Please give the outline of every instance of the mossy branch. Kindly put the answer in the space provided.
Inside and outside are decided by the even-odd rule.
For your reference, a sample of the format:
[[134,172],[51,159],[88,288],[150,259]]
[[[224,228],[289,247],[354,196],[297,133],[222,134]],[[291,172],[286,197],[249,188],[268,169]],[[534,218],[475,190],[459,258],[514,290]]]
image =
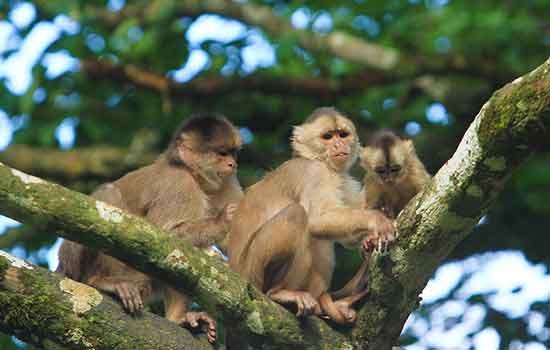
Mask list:
[[279,346],[314,346],[318,348],[337,349],[345,345],[342,337],[317,318],[313,317],[301,323],[293,315],[272,301],[229,269],[226,263],[219,258],[213,257],[183,241],[172,240],[166,233],[142,219],[87,196],[8,167],[0,163],[0,213],[20,221],[30,223],[45,231],[56,232],[61,236],[100,250],[168,283],[175,288],[195,297],[203,307],[226,322],[237,324],[254,339],[260,339],[264,343],[273,343]]
[[370,269],[370,280],[371,292],[359,316],[358,325],[354,330],[353,337],[360,342],[369,342],[369,349],[388,349],[395,343],[409,314],[418,305],[420,293],[437,267],[472,230],[496,199],[510,175],[537,150],[550,144],[550,59],[533,71],[498,90],[483,107],[467,131],[453,156],[437,173],[428,187],[414,198],[398,217],[399,238],[388,254],[375,256]]
[[139,317],[133,317],[127,314],[118,303],[107,296],[99,293],[96,289],[60,276],[37,266],[32,265],[0,251],[0,317],[0,331],[14,335],[27,342],[45,348],[51,348],[49,341],[68,349],[94,349],[98,350],[127,349],[159,350],[212,349],[205,337],[195,338],[185,329],[161,317],[144,311]]

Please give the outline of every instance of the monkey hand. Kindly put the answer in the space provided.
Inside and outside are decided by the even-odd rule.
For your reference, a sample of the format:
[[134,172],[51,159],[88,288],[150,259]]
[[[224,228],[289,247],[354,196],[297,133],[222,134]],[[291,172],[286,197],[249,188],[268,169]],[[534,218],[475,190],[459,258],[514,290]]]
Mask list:
[[210,343],[214,343],[216,340],[216,324],[215,320],[210,317],[206,312],[187,312],[183,319],[178,323],[183,327],[191,329],[196,329],[200,328],[207,336]]
[[370,255],[376,248],[378,243],[378,237],[368,236],[363,240],[362,245],[362,255],[364,259],[367,259]]
[[231,222],[236,211],[238,206],[238,203],[230,203],[226,205],[223,210],[223,218],[227,223]]
[[307,316],[313,314],[320,308],[317,301],[310,293],[302,291],[284,290],[279,290],[279,291],[272,293],[267,292],[271,299],[281,304],[286,305],[296,305],[296,317]]
[[115,293],[119,298],[121,300],[125,310],[131,313],[136,313],[140,311],[143,307],[143,302],[140,291],[138,287],[135,283],[125,282],[119,282],[114,285],[114,289]]
[[363,242],[363,249],[367,252],[372,249],[371,245],[374,245],[375,250],[382,251],[387,249],[388,244],[395,239],[395,226],[392,220],[388,219],[383,213],[377,210],[367,210],[367,215],[368,225],[367,229],[369,233]]
[[321,318],[329,319],[338,324],[345,325],[351,325],[355,323],[357,316],[356,312],[351,306],[352,303],[345,299],[341,299],[333,302],[332,296],[326,292],[319,297],[320,313]]

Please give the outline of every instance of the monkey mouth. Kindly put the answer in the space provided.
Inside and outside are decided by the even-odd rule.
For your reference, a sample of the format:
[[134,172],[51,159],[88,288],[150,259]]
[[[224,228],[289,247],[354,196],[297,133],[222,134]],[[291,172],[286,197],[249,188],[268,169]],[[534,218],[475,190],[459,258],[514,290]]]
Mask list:
[[347,158],[349,155],[349,153],[345,152],[339,152],[334,155],[335,158]]

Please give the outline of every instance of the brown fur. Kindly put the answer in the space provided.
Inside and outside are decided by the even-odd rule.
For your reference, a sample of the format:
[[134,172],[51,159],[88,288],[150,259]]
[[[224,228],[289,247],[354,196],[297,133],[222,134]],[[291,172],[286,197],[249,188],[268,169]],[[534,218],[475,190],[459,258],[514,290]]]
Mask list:
[[[206,181],[200,176],[207,171],[214,173],[232,156],[221,156],[212,152],[218,149],[232,148],[237,150],[240,146],[240,139],[238,133],[227,119],[218,115],[212,116],[203,115],[192,117],[183,123],[167,150],[155,163],[132,172],[112,183],[101,187],[91,196],[134,214],[142,217],[166,231],[176,238],[186,239],[195,246],[205,248],[215,243],[222,243],[228,229],[228,219],[224,210],[228,204],[238,202],[242,196],[242,191],[235,172],[225,177]],[[147,276],[116,259],[73,242],[65,240],[60,249],[58,271],[73,279],[89,284],[101,290],[117,294],[129,311],[139,310],[141,302],[160,294],[165,303],[166,317],[174,322],[184,322],[187,309],[187,297],[166,286],[161,285]],[[182,154],[192,161],[181,159]],[[218,185],[212,185],[213,180]]]
[[[364,180],[364,193],[366,204],[366,208],[383,210],[390,218],[395,218],[415,194],[419,192],[431,179],[423,164],[418,157],[412,141],[398,136],[390,130],[383,130],[374,136],[370,144],[364,149],[361,159],[361,165],[367,171]],[[386,182],[373,170],[378,166],[392,163],[401,167],[399,174],[393,177],[392,182]]]
[[[377,231],[384,235],[392,234],[393,227],[379,212],[363,210],[358,183],[347,173],[357,158],[359,145],[353,122],[334,110],[323,108],[315,111],[305,123],[295,128],[292,139],[294,157],[283,164],[247,190],[231,223],[228,250],[230,266],[277,302],[296,306],[299,314],[322,313],[316,300],[329,288],[334,266],[333,243],[338,241],[348,244],[357,244],[368,232]],[[322,135],[326,133],[335,134],[330,140],[323,140]],[[343,138],[336,135],[344,130],[350,134]],[[343,151],[348,153],[347,158],[337,158]]]
[[[412,141],[401,137],[390,130],[383,130],[374,134],[371,140],[362,152],[361,164],[367,172],[364,178],[364,185],[363,194],[365,198],[365,208],[381,210],[391,219],[395,219],[399,213],[408,203],[430,180],[430,176],[417,155]],[[364,289],[367,283],[367,274],[370,251],[376,244],[376,237],[365,246],[365,259],[353,278],[339,291],[333,295],[338,296],[355,294]],[[391,182],[384,181],[374,170],[377,166],[385,166],[389,164],[398,165],[402,168],[399,173],[394,175]]]

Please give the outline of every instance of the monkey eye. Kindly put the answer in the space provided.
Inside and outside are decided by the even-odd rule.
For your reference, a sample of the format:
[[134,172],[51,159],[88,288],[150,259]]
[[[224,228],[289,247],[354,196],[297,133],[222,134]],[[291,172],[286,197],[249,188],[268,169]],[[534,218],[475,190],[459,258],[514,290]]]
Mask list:
[[401,170],[401,166],[399,165],[394,165],[390,166],[390,172],[395,173],[399,172]]
[[350,134],[349,132],[345,131],[339,131],[339,137],[341,138],[345,138],[349,136]]
[[229,154],[236,160],[238,156],[239,149],[235,148],[233,148],[229,150]]
[[225,150],[218,150],[216,153],[220,156],[224,157],[229,155],[231,153]]
[[333,135],[331,133],[327,132],[328,133],[324,133],[322,136],[322,138],[326,140],[330,140],[331,139]]
[[376,167],[374,170],[377,174],[382,175],[386,173],[386,168],[382,166],[378,166],[380,167]]

